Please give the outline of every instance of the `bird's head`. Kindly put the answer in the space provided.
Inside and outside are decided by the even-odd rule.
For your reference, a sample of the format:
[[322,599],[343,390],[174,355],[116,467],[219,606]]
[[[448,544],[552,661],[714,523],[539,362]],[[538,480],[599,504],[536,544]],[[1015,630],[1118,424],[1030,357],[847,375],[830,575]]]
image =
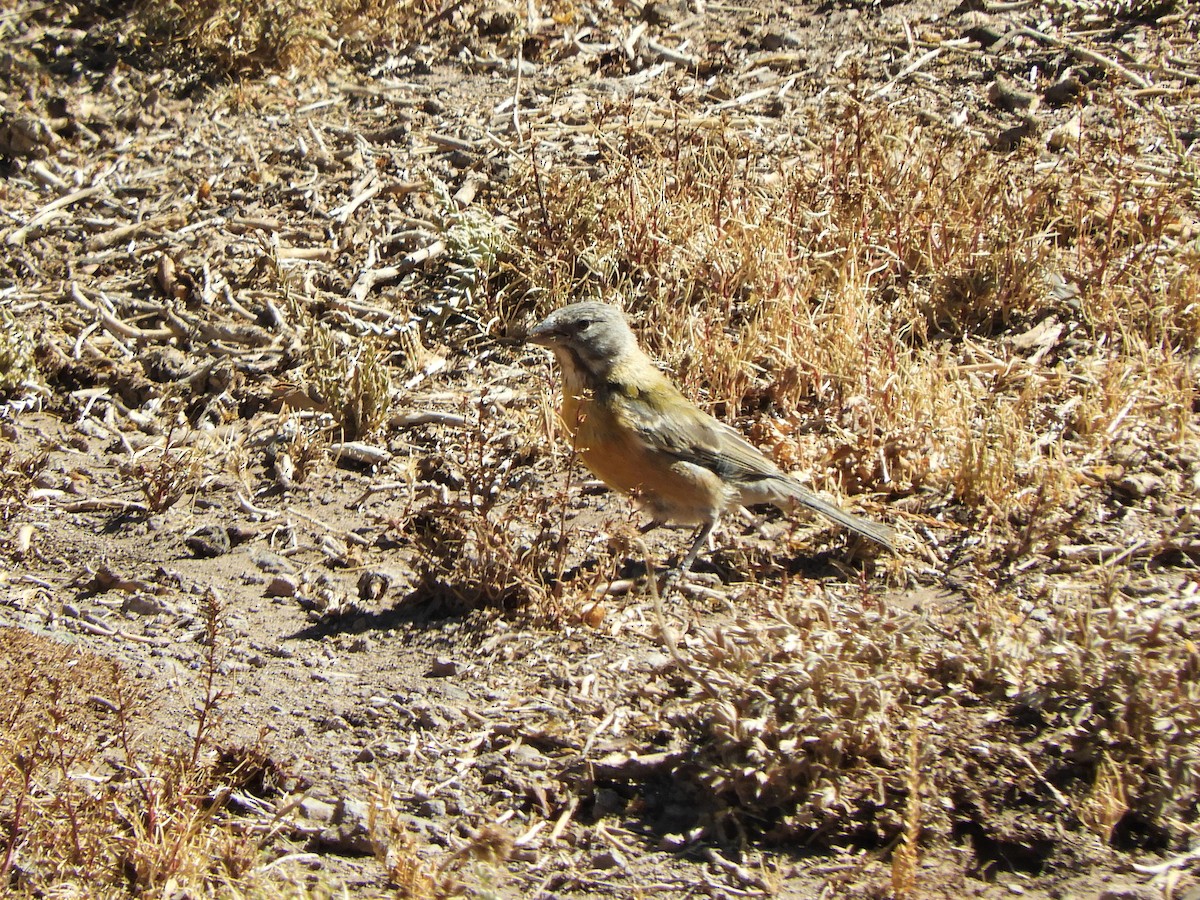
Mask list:
[[615,365],[632,353],[638,352],[636,339],[619,307],[599,302],[579,302],[556,310],[527,333],[527,340],[553,350],[564,369],[571,365],[582,375],[605,381]]

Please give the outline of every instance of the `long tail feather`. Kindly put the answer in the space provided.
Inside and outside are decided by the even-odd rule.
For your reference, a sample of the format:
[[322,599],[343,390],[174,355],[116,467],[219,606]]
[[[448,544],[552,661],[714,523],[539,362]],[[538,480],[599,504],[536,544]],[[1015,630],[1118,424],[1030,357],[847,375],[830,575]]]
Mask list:
[[887,526],[845,511],[833,504],[822,499],[809,491],[792,479],[784,477],[779,480],[786,485],[785,491],[788,499],[799,505],[824,516],[847,529],[870,539],[892,551],[896,551],[895,536],[893,530]]

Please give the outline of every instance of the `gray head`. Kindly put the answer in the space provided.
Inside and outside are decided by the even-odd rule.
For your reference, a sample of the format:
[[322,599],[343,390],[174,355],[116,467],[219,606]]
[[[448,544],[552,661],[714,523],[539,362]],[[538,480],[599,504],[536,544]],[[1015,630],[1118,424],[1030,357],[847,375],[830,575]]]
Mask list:
[[596,378],[605,378],[619,360],[631,352],[637,352],[637,341],[619,308],[609,304],[588,301],[572,304],[555,311],[528,333],[527,340],[554,350],[564,368],[571,364]]

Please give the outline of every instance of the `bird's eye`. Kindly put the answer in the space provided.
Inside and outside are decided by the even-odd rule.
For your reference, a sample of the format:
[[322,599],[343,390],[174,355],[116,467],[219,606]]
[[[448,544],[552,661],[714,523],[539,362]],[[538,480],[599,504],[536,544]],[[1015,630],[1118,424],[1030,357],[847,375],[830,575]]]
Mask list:
[[594,321],[590,319],[582,319],[577,322],[577,329],[580,331],[584,331],[589,329],[594,323]]

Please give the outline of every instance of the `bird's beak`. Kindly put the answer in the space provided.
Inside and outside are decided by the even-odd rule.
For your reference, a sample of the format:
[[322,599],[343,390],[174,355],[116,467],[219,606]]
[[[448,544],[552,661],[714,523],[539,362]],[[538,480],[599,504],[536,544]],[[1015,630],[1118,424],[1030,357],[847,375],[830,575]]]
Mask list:
[[545,320],[527,332],[526,339],[527,342],[549,347],[557,343],[561,335],[561,331],[552,325],[549,320]]

